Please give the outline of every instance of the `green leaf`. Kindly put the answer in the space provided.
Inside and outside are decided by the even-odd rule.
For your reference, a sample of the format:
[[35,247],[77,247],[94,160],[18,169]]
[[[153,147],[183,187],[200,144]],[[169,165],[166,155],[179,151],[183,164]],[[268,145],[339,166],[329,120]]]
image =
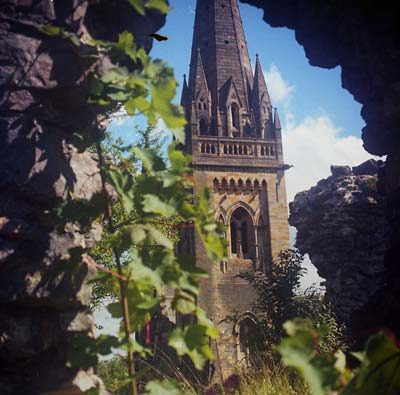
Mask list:
[[169,218],[175,215],[177,210],[177,202],[173,199],[171,199],[167,202],[163,202],[158,196],[149,194],[145,194],[143,197],[143,211],[148,213],[152,213],[161,215],[167,218]]
[[146,0],[128,0],[129,2],[137,12],[141,15],[145,15],[145,8]]
[[174,170],[180,173],[188,171],[191,160],[191,157],[183,152],[184,151],[178,150],[176,148],[176,144],[171,144],[168,148],[168,158],[171,164],[173,170]]
[[150,225],[135,224],[129,228],[131,239],[133,244],[139,246],[151,246],[158,245],[164,247],[168,249],[173,249],[173,244],[164,234],[154,227]]
[[60,36],[62,32],[62,28],[58,26],[52,25],[41,25],[43,26],[38,26],[37,29],[42,33],[49,36]]
[[168,13],[170,10],[170,8],[167,3],[166,0],[148,0],[146,4],[146,8],[156,10],[164,14]]
[[213,354],[209,345],[209,338],[206,336],[208,327],[206,325],[194,324],[181,329],[177,327],[169,336],[169,345],[175,349],[180,356],[187,354],[191,358],[197,370],[201,370],[205,366],[206,361],[213,358]]
[[168,128],[172,129],[173,134],[180,142],[184,142],[184,133],[182,129],[186,122],[182,109],[171,102],[175,96],[177,84],[171,68],[166,66],[164,62],[159,61],[155,61],[154,64],[156,70],[158,71],[157,76],[158,78],[151,82],[151,90],[153,105],[160,115]]
[[137,58],[137,47],[135,43],[134,42],[134,38],[132,34],[129,32],[125,31],[119,34],[118,42],[113,46],[113,50],[125,54],[135,62],[136,62]]
[[107,170],[108,177],[114,187],[120,198],[124,208],[128,214],[133,210],[134,200],[133,178],[131,173],[127,171],[123,171],[117,167],[112,167]]
[[145,168],[150,171],[162,171],[166,170],[166,166],[163,160],[160,156],[156,151],[157,150],[147,148],[145,149],[141,149],[137,147],[136,147],[131,150],[131,151],[142,161]]
[[188,395],[188,393],[186,392],[182,393],[179,388],[179,384],[174,381],[169,379],[166,379],[162,381],[154,380],[150,382],[146,385],[146,390],[145,394],[148,395]]
[[356,379],[356,386],[358,394],[369,395],[398,395],[400,392],[400,350],[391,338],[386,334],[381,332],[369,338],[366,346],[365,359],[362,364],[359,375]]
[[317,354],[317,350],[318,342],[321,337],[321,332],[315,329],[311,321],[298,318],[288,322],[284,325],[290,337],[283,339],[277,348],[281,354],[283,363],[287,366],[292,367],[301,372],[310,389],[312,395],[325,395],[337,388],[340,372],[335,368],[335,364],[338,363],[337,359],[329,356],[325,357]]

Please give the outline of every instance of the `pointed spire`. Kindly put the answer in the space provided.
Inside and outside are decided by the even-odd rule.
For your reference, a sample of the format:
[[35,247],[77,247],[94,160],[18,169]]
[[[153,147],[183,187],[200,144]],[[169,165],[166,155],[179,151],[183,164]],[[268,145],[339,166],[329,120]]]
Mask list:
[[[193,38],[189,87],[193,95],[197,54],[197,49],[200,47],[204,69],[214,106],[219,106],[222,110],[223,104],[219,102],[219,91],[230,77],[234,78],[242,102],[246,107],[244,111],[249,112],[249,91],[248,86],[253,87],[253,75],[238,4],[238,0],[197,0],[196,13]],[[213,116],[216,122],[216,114],[213,110]]]
[[186,108],[188,101],[189,91],[187,82],[186,78],[186,74],[184,74],[183,77],[184,78],[182,90],[181,101],[181,107],[182,105],[185,109]]
[[280,119],[279,117],[277,108],[275,108],[274,111],[274,126],[276,130],[280,130],[282,129]]
[[197,55],[195,69],[196,74],[195,75],[195,83],[193,87],[194,88],[193,93],[192,91],[193,96],[199,91],[204,91],[204,93],[208,95],[208,86],[206,77],[203,65],[201,53],[200,48],[198,48],[197,51]]
[[258,53],[256,55],[256,62],[254,78],[253,93],[253,97],[256,101],[259,106],[264,102],[270,107],[271,103],[267,87],[265,80],[264,75],[261,64]]

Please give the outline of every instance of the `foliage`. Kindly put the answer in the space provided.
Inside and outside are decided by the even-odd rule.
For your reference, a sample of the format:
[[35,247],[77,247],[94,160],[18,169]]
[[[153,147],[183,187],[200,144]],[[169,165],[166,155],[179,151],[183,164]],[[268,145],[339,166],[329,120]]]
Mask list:
[[[113,250],[113,240],[115,240],[115,233],[119,233],[124,232],[129,224],[143,222],[143,218],[133,209],[128,213],[124,209],[123,204],[117,195],[113,200],[112,220],[115,229],[112,234],[107,227],[103,230],[102,238],[91,251],[91,255],[96,262],[103,268],[116,270],[116,265]],[[131,152],[132,146],[126,146],[121,139],[112,140],[114,139],[106,132],[106,138],[102,143],[101,147],[104,154],[108,159],[112,165],[117,167],[131,176],[132,186],[134,185],[137,176],[142,165],[141,161]],[[165,139],[159,137],[156,128],[147,123],[147,126],[143,129],[136,126],[136,146],[143,148],[153,148],[158,155],[162,155],[161,148]],[[114,293],[110,283],[109,282],[99,281],[92,281],[93,285],[93,289],[91,297],[91,309],[97,309],[101,307],[109,301],[114,301],[119,296]],[[179,223],[179,218],[173,218],[166,222],[163,218],[155,217],[150,222],[159,229],[173,242],[178,242],[178,236],[177,227]],[[121,258],[122,265],[126,265],[126,256],[122,255]]]
[[400,393],[400,349],[393,335],[384,332],[380,332],[370,337],[366,343],[364,351],[359,353],[352,353],[360,362],[359,366],[352,370],[348,368],[345,354],[340,350],[333,353],[323,354],[318,351],[318,346],[327,330],[324,326],[316,328],[311,321],[298,318],[284,324],[289,337],[283,340],[278,347],[285,365],[296,369],[302,374],[310,389],[312,395],[329,395],[334,393],[340,395],[395,395]]
[[338,324],[330,307],[319,292],[315,290],[300,291],[300,281],[305,271],[301,266],[304,257],[296,250],[287,250],[280,253],[279,259],[275,260],[267,274],[255,271],[241,272],[241,276],[250,282],[256,290],[257,298],[252,308],[260,321],[259,328],[262,333],[260,340],[264,343],[259,346],[271,349],[272,345],[277,344],[285,336],[284,323],[295,317],[311,318],[317,326],[324,325],[329,327],[321,347],[323,351],[327,352],[338,347],[340,340],[343,336],[343,327]]
[[[195,203],[192,193],[194,186],[190,165],[191,158],[183,152],[176,149],[176,143],[170,145],[167,160],[155,149],[133,145],[123,150],[142,162],[144,170],[141,174],[136,174],[130,161],[116,151],[117,160],[109,160],[101,140],[104,134],[99,123],[94,133],[74,133],[80,151],[96,149],[101,169],[103,192],[102,197],[86,201],[78,201],[72,196],[53,213],[61,224],[74,221],[84,232],[95,218],[104,222],[107,230],[102,263],[111,262],[108,270],[99,271],[92,281],[102,284],[110,295],[119,295],[119,300],[109,304],[108,310],[114,318],[121,319],[119,337],[102,335],[98,340],[84,336],[74,339],[71,351],[69,366],[83,368],[95,365],[99,354],[106,355],[114,348],[125,349],[127,353],[127,380],[123,381],[133,395],[137,394],[136,380],[142,372],[135,372],[135,355],[150,352],[135,341],[131,334],[140,331],[163,300],[164,287],[174,288],[176,292],[172,305],[180,314],[196,316],[197,323],[182,330],[176,329],[170,336],[169,345],[175,348],[179,355],[189,355],[198,369],[202,368],[207,360],[212,357],[208,337],[216,337],[217,333],[211,322],[195,303],[199,282],[207,274],[195,267],[193,259],[176,256],[174,252],[174,243],[169,234],[157,222],[169,223],[178,217],[181,225],[194,227],[203,241],[210,258],[214,260],[222,259],[225,254],[226,244],[220,236],[223,227],[215,221],[209,206],[209,193],[204,187],[200,188]],[[46,26],[39,29],[42,34],[54,35],[69,39],[83,59],[88,53],[88,47],[92,47],[90,56],[99,60],[108,57],[107,67],[92,67],[90,74],[90,96],[87,101],[97,108],[102,105],[105,113],[122,106],[129,115],[142,114],[146,116],[150,125],[155,126],[160,119],[172,132],[177,143],[184,141],[184,130],[185,121],[181,108],[172,103],[177,85],[172,69],[159,59],[152,60],[143,49],[137,46],[133,36],[128,32],[121,33],[117,42],[93,40],[86,32],[79,37],[58,26]],[[128,0],[139,14],[143,14],[149,9],[165,13],[169,8],[166,0]],[[179,393],[178,387],[168,382],[151,382],[146,389],[148,394],[165,394],[173,395]],[[89,252],[82,249],[82,261],[93,262],[93,257],[83,259]],[[98,389],[92,388],[89,393],[97,393]]]
[[96,373],[103,381],[107,389],[114,395],[129,395],[129,390],[125,384],[128,377],[127,370],[127,366],[126,359],[118,356],[108,360],[100,361],[98,365]]

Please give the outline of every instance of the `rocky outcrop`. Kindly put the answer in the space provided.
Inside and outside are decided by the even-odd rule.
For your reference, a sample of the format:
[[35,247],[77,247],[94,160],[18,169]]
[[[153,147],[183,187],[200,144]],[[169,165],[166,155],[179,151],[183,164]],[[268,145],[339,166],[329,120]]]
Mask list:
[[325,68],[342,67],[342,87],[347,89],[362,106],[361,114],[366,123],[362,131],[362,137],[365,149],[373,155],[387,155],[385,166],[379,173],[379,189],[387,198],[386,216],[391,228],[391,238],[390,247],[385,257],[386,277],[386,284],[379,301],[377,300],[374,308],[364,313],[371,316],[371,327],[384,326],[400,331],[400,317],[397,306],[400,299],[400,271],[398,247],[400,242],[400,136],[398,132],[400,125],[400,54],[398,43],[400,39],[395,2],[387,2],[383,5],[371,0],[358,0],[350,2],[338,0],[324,1],[309,1],[306,5],[300,0],[241,0],[242,2],[254,5],[264,10],[264,21],[275,27],[287,27],[295,31],[296,39],[303,47],[311,65]]
[[91,153],[79,153],[74,146],[74,133],[92,133],[96,118],[101,109],[86,104],[89,92],[88,69],[100,69],[111,62],[103,57],[82,57],[85,46],[78,48],[65,37],[44,34],[39,28],[44,25],[56,25],[79,36],[88,31],[96,38],[113,40],[125,29],[130,30],[149,51],[152,42],[148,36],[163,24],[165,18],[158,14],[142,17],[135,13],[128,2],[115,0],[92,1],[72,0],[53,1],[43,0],[2,0],[0,7],[0,281],[0,393],[4,395],[50,393],[80,394],[96,384],[96,378],[89,371],[79,371],[66,367],[67,353],[75,334],[91,335],[94,321],[88,307],[90,289],[84,281],[93,269],[82,263],[77,270],[70,270],[72,254],[82,249],[90,248],[99,237],[101,229],[97,224],[83,229],[72,223],[67,223],[60,231],[51,211],[70,196],[89,200],[102,190],[97,157]]
[[296,245],[302,253],[308,253],[311,261],[318,271],[319,275],[325,279],[326,293],[328,299],[333,305],[340,320],[350,324],[353,313],[358,311],[368,303],[373,295],[383,287],[385,280],[384,256],[388,248],[390,237],[390,229],[385,214],[386,199],[377,192],[377,175],[380,163],[370,160],[352,169],[347,166],[331,166],[332,176],[320,181],[308,191],[298,193],[291,204],[289,221],[297,230]]

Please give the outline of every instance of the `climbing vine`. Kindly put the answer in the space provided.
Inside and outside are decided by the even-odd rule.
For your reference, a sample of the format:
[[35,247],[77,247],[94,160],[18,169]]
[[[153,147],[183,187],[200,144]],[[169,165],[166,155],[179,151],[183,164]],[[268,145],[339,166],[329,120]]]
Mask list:
[[[112,316],[120,320],[119,336],[102,335],[97,338],[77,335],[73,342],[68,362],[70,366],[86,369],[97,364],[98,356],[111,354],[113,348],[124,349],[127,354],[127,371],[125,383],[129,388],[132,395],[137,395],[137,380],[143,373],[136,370],[135,356],[151,352],[136,341],[134,333],[140,332],[163,300],[163,292],[166,287],[176,290],[171,306],[180,314],[196,316],[196,323],[182,329],[178,328],[169,335],[169,345],[175,349],[180,356],[189,355],[197,369],[202,369],[208,359],[213,357],[208,338],[214,338],[218,335],[212,323],[195,302],[200,279],[208,274],[196,267],[193,257],[175,255],[173,240],[155,224],[155,218],[166,222],[179,219],[177,226],[194,227],[205,244],[210,259],[216,260],[224,257],[225,245],[220,236],[220,227],[209,208],[209,196],[206,187],[200,187],[195,201],[192,192],[195,187],[190,166],[191,157],[177,149],[177,143],[184,143],[184,130],[185,120],[180,108],[172,103],[177,85],[172,69],[162,60],[151,58],[144,49],[137,46],[132,34],[128,32],[121,33],[117,42],[95,40],[86,33],[82,37],[57,26],[43,26],[39,29],[44,34],[64,37],[79,50],[84,46],[83,56],[110,60],[108,67],[93,67],[87,76],[91,87],[88,102],[96,108],[102,106],[106,114],[121,105],[129,115],[141,114],[147,117],[149,124],[153,126],[161,119],[172,132],[175,140],[169,147],[166,160],[155,149],[139,147],[134,144],[124,148],[124,153],[133,155],[143,163],[144,172],[135,176],[130,168],[118,165],[105,154],[101,141],[104,136],[103,122],[95,122],[94,133],[75,133],[76,145],[81,152],[89,149],[97,153],[99,159],[103,189],[102,193],[88,201],[75,199],[72,195],[54,211],[61,228],[64,223],[75,222],[84,230],[97,220],[103,221],[106,228],[115,268],[99,271],[92,280],[103,284],[114,294],[119,295],[119,300],[112,302],[106,307]],[[128,0],[137,12],[143,15],[148,10],[166,13],[169,9],[166,0]],[[146,388],[146,394],[179,394],[178,384],[171,382],[150,382]],[[71,254],[69,268],[84,264],[100,267],[87,250],[76,249]],[[114,213],[114,208],[117,203],[125,221],[116,221]],[[91,388],[87,394],[98,394],[101,388]]]

